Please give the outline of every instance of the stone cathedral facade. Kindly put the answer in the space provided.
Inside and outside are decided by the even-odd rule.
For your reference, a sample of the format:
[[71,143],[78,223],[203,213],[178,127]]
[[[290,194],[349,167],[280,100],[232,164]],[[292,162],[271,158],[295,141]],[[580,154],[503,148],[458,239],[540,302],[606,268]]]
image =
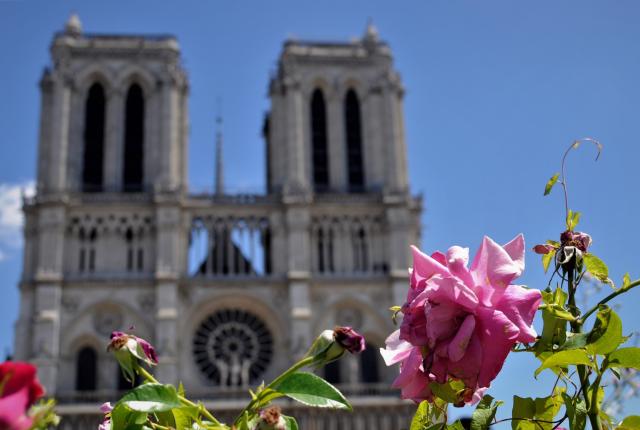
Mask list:
[[408,245],[419,241],[421,200],[409,193],[402,105],[403,88],[389,49],[371,25],[360,40],[342,43],[286,41],[268,88],[271,106],[264,123],[267,174],[265,195],[225,194],[219,162],[216,193],[190,194],[188,185],[189,83],[174,36],[86,34],[75,15],[51,41],[51,66],[42,73],[36,196],[24,200],[25,241],[20,311],[15,334],[15,358],[37,363],[40,377],[48,392],[58,398],[63,428],[90,428],[98,417],[96,404],[116,398],[127,386],[105,347],[110,331],[135,326],[135,334],[150,340],[158,349],[159,365],[153,370],[160,381],[184,384],[190,397],[203,399],[223,415],[242,404],[239,395],[247,387],[273,378],[305,350],[321,330],[349,324],[365,334],[370,346],[361,356],[348,358],[324,369],[325,376],[344,390],[356,406],[354,415],[295,410],[303,429],[337,428],[399,429],[407,426],[407,407],[389,387],[397,369],[386,369],[377,351],[393,328],[388,307],[403,301],[407,286]]

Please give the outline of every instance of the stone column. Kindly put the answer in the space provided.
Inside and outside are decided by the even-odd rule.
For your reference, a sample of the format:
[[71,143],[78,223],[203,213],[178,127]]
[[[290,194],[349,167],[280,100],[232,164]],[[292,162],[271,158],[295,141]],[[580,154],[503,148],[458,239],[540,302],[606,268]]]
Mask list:
[[285,220],[288,235],[287,239],[289,298],[291,309],[290,317],[291,321],[291,354],[296,358],[301,357],[312,342],[311,323],[310,276],[310,260],[309,251],[310,237],[309,233],[310,215],[307,207],[297,206],[291,206],[286,209]]
[[40,82],[41,94],[41,107],[39,129],[38,165],[37,170],[38,177],[37,188],[38,192],[49,190],[50,186],[49,180],[51,167],[49,160],[52,142],[52,124],[51,119],[53,114],[54,100],[54,81],[50,73],[45,72]]
[[368,96],[363,101],[363,137],[365,165],[365,178],[368,186],[374,189],[379,189],[383,187],[385,183],[385,165],[387,161],[385,155],[386,147],[392,143],[385,139],[385,127],[382,90],[381,86],[377,85],[370,89]]
[[182,242],[180,237],[182,226],[182,214],[179,207],[171,205],[162,205],[157,208],[156,217],[157,230],[156,269],[155,275],[156,281],[156,290],[155,341],[158,348],[159,364],[155,371],[158,378],[169,383],[176,383],[179,378],[178,369],[178,312],[179,308],[178,295],[178,282],[182,260],[180,248]]
[[292,194],[303,194],[310,190],[310,175],[309,166],[310,160],[307,160],[309,152],[306,147],[305,130],[304,125],[303,112],[305,111],[302,93],[299,80],[292,78],[287,78],[286,87],[286,101],[287,123],[285,127],[286,132],[287,150],[287,157],[289,161],[287,166],[288,176],[285,187],[285,192]]
[[401,108],[399,106],[401,103],[401,89],[397,83],[389,82],[383,87],[383,98],[385,126],[384,131],[386,169],[385,182],[387,191],[391,193],[407,192],[407,182],[406,159],[404,137],[404,128]]
[[32,361],[38,368],[38,377],[49,395],[55,395],[55,392],[59,362],[60,316],[62,289],[59,281],[51,278],[49,283],[44,279],[35,288],[35,314],[31,349],[32,353]]
[[160,114],[158,120],[160,130],[160,139],[159,146],[160,150],[159,161],[159,175],[157,183],[162,191],[170,191],[174,190],[178,183],[178,173],[176,167],[179,162],[176,148],[178,144],[177,121],[177,106],[178,102],[177,91],[173,83],[172,79],[169,78],[161,82],[161,99]]
[[105,127],[104,161],[103,163],[105,188],[110,191],[121,191],[123,184],[124,131],[125,117],[125,102],[123,93],[119,88],[107,93]]
[[166,279],[157,281],[156,289],[155,340],[158,352],[159,359],[159,363],[154,372],[157,378],[165,383],[177,384],[179,379],[178,368],[178,349],[179,345],[178,338],[178,287],[177,280]]
[[64,191],[66,186],[66,173],[69,138],[69,115],[71,95],[70,83],[64,75],[58,75],[55,80],[53,87],[53,103],[52,114],[49,119],[51,123],[51,138],[49,144],[48,159],[48,169],[49,173],[47,183],[45,186],[46,189],[56,192]]
[[394,206],[386,208],[386,214],[387,222],[389,227],[388,250],[390,274],[392,281],[392,291],[394,303],[400,304],[404,302],[406,294],[406,285],[410,263],[410,256],[409,243],[410,245],[411,217],[408,208],[403,206]]
[[347,172],[346,147],[344,107],[344,101],[340,94],[336,94],[327,98],[327,114],[329,163],[330,179],[330,185],[332,189],[342,192],[347,191],[348,187]]

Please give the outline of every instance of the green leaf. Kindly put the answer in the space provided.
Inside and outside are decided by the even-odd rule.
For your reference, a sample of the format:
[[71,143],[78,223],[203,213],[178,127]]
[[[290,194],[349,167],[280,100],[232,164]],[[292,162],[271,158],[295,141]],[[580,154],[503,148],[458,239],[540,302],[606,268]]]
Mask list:
[[553,261],[556,254],[556,250],[553,250],[548,253],[541,256],[542,258],[542,263],[545,274],[546,273],[551,262]]
[[640,371],[640,348],[634,347],[629,347],[625,348],[621,348],[614,351],[608,355],[609,367],[617,367],[639,369]]
[[410,426],[410,430],[425,430],[433,424],[430,418],[430,404],[425,400],[420,403],[412,419]]
[[[543,325],[543,329],[540,340],[536,343],[536,348],[537,356],[547,351],[551,351],[554,345],[561,345],[565,343],[567,322],[555,316],[550,312],[545,309],[542,313]],[[567,293],[558,287],[553,293],[546,291],[542,292],[544,303],[549,306],[553,305],[564,308],[567,297]]]
[[479,403],[472,415],[471,422],[471,430],[484,430],[488,429],[496,415],[497,409],[503,402],[499,401],[493,402],[493,397],[489,395],[485,395]]
[[549,194],[551,191],[554,185],[556,184],[559,177],[560,173],[555,173],[547,182],[545,186],[544,193],[545,196]]
[[449,403],[457,404],[460,403],[462,394],[465,388],[463,381],[452,380],[444,384],[440,384],[436,382],[430,382],[429,387],[435,396]]
[[285,430],[298,430],[298,426],[297,422],[294,417],[282,415],[285,421]]
[[274,399],[284,396],[284,394],[278,391],[276,391],[270,388],[262,389],[258,395],[258,399],[259,399],[256,403],[255,407],[260,408],[264,407],[270,403]]
[[596,278],[602,282],[607,282],[609,274],[608,273],[608,268],[604,262],[592,253],[584,253],[583,256],[583,261],[586,269],[592,276]]
[[126,406],[131,410],[145,413],[168,411],[174,408],[180,408],[181,406],[175,387],[168,385],[153,383],[151,384],[144,384],[135,388],[124,395],[118,403]]
[[308,406],[344,409],[352,410],[351,405],[338,389],[323,379],[311,373],[305,372],[295,372],[286,377],[273,388],[281,393]]
[[141,425],[147,421],[147,413],[132,411],[123,404],[119,402],[114,406],[114,408],[111,412],[111,428],[115,430],[122,430],[134,425]]
[[593,328],[589,333],[588,338],[587,350],[591,353],[604,355],[613,351],[623,342],[624,338],[622,332],[622,322],[620,318],[612,309],[605,305],[601,305],[597,314],[597,318]]
[[623,277],[623,287],[627,287],[631,282],[631,279],[629,273],[625,273],[625,275]]
[[546,306],[545,310],[555,317],[563,320],[570,321],[574,321],[577,319],[570,312],[563,307],[554,303]]
[[573,430],[584,430],[586,426],[587,418],[587,411],[585,402],[583,398],[574,399],[566,393],[562,393],[562,397],[566,408],[566,412],[569,420],[570,425],[569,427]]
[[625,418],[620,424],[617,428],[617,430],[640,430],[640,416],[636,415],[632,415]]
[[[465,428],[459,419],[453,423],[446,426],[447,430],[465,430]],[[438,428],[442,426],[439,424],[437,424],[431,427],[435,430],[435,428]]]
[[[554,424],[540,421],[553,421],[553,419],[560,409],[563,403],[560,393],[558,394],[547,397],[534,399],[530,398],[522,398],[518,396],[514,396],[513,401],[512,417],[517,419],[512,421],[512,430],[551,430]],[[529,420],[542,420],[535,422]]]
[[535,372],[535,376],[536,376],[545,369],[552,369],[565,368],[570,365],[575,365],[582,364],[590,367],[594,367],[594,365],[591,361],[586,351],[581,349],[575,349],[573,350],[564,350],[554,354],[547,358]]

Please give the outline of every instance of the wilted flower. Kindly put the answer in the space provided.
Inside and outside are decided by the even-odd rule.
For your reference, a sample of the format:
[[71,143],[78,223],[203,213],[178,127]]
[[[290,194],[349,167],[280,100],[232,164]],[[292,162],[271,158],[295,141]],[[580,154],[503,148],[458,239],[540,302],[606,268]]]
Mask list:
[[114,331],[111,335],[111,340],[107,348],[108,351],[115,351],[117,352],[124,349],[127,350],[136,357],[151,365],[154,365],[158,363],[157,356],[154,348],[150,343],[143,339],[133,335],[118,331]]
[[561,234],[561,245],[564,247],[571,246],[575,247],[583,253],[588,251],[588,249],[592,242],[590,235],[586,233],[567,230]]
[[113,351],[116,358],[122,369],[127,380],[133,382],[135,377],[135,373],[134,369],[137,363],[135,361],[138,359],[150,365],[154,365],[158,363],[157,356],[155,350],[151,344],[145,340],[133,335],[118,331],[114,331],[111,335],[111,340],[107,347],[107,351]]
[[414,264],[406,303],[402,306],[403,320],[400,329],[389,336],[381,352],[387,364],[401,363],[401,373],[392,385],[402,389],[402,396],[417,401],[433,399],[430,383],[444,384],[452,380],[462,381],[465,388],[461,390],[458,404],[477,402],[499,372],[511,348],[518,342],[533,342],[537,335],[531,324],[541,298],[541,292],[510,284],[524,271],[524,238],[520,235],[504,246],[499,245],[489,238],[485,238],[471,265],[468,269],[468,248],[452,247],[445,254],[437,252],[429,257],[413,247]]
[[100,411],[105,415],[102,423],[99,425],[98,430],[110,430],[111,428],[111,421],[110,414],[113,409],[113,406],[108,402],[104,403],[100,406]]
[[44,390],[42,386],[39,382],[36,375],[36,367],[28,363],[7,361],[0,364],[0,429],[5,430],[25,430],[31,427],[33,419],[27,415],[27,412],[37,399],[44,395]]
[[281,413],[281,409],[277,406],[272,406],[261,410],[259,413],[260,420],[256,426],[256,430],[286,430],[286,423]]

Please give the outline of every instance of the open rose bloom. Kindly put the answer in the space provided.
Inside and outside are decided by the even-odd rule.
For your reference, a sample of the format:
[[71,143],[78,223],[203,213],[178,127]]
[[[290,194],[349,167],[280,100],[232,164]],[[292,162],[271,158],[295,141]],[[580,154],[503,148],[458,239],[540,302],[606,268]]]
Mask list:
[[37,378],[35,366],[27,363],[6,361],[0,364],[0,429],[5,430],[26,430],[30,428],[32,424],[32,418],[26,414],[35,401],[44,395],[44,389],[39,382]]
[[470,267],[468,267],[469,249],[453,245],[446,253],[436,252],[429,257],[413,246],[414,267],[411,272],[410,285],[406,303],[402,307],[403,319],[400,329],[391,334],[381,352],[387,365],[400,363],[400,374],[392,386],[402,389],[402,397],[416,401],[433,400],[430,383],[444,384],[451,380],[463,381],[465,388],[460,394],[458,405],[478,402],[501,369],[510,350],[518,342],[533,342],[537,335],[531,324],[541,299],[541,292],[511,283],[524,271],[524,237],[519,235],[503,247],[486,236]]

